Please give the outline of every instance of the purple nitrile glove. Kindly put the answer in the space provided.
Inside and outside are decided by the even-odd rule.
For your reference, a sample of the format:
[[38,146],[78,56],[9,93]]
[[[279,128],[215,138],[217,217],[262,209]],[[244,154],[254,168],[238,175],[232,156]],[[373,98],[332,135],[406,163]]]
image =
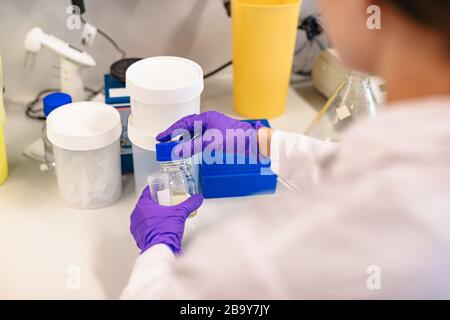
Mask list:
[[[264,126],[259,121],[252,123],[243,122],[215,111],[209,111],[198,114],[193,114],[185,117],[177,121],[166,130],[157,135],[156,140],[163,142],[173,139],[173,135],[177,135],[177,131],[182,130],[188,131],[192,136],[202,132],[202,136],[180,144],[180,146],[176,148],[175,152],[178,153],[180,149],[184,148],[185,144],[189,144],[188,150],[193,155],[204,150],[207,145],[214,144],[215,149],[219,148],[224,152],[231,152],[235,154],[253,155],[258,156],[257,130]],[[244,141],[245,144],[238,146],[239,139],[229,134],[234,132],[236,134],[240,134],[245,133],[239,141]],[[198,127],[201,132],[195,132]],[[221,139],[217,139],[220,134]]]
[[173,206],[163,206],[158,204],[151,199],[149,188],[146,186],[131,215],[131,223],[130,230],[136,242],[142,253],[151,247],[157,244],[165,244],[171,249],[173,253],[177,254],[181,253],[181,244],[184,232],[185,224],[186,220],[191,213],[195,211],[201,206],[203,199],[203,195],[194,195],[180,204]]

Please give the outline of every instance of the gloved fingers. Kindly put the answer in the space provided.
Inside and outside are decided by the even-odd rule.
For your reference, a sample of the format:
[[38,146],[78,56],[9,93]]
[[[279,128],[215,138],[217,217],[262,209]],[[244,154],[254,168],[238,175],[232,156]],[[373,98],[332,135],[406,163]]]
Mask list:
[[140,197],[141,199],[144,198],[148,198],[150,197],[151,199],[150,194],[149,186],[146,186],[142,192]]
[[200,194],[197,194],[192,196],[191,197],[179,204],[174,207],[185,210],[188,214],[189,214],[195,211],[202,205],[204,197]]
[[164,142],[168,141],[172,139],[172,133],[177,130],[182,129],[189,131],[192,134],[194,130],[194,122],[199,120],[201,116],[201,115],[196,114],[192,114],[182,118],[177,121],[164,131],[160,133],[156,136],[156,140],[161,141],[159,142]]
[[223,147],[223,140],[224,138],[222,133],[220,130],[212,128],[213,129],[206,129],[201,137],[199,136],[191,140],[181,143],[174,148],[174,155],[181,157],[190,157],[197,154],[202,152],[206,146],[209,146],[215,150],[220,152],[224,152]]
[[192,156],[203,151],[203,138],[201,137],[197,137],[193,139],[188,141],[183,142],[176,146],[173,151],[176,156],[183,157],[183,158]]
[[224,147],[224,143],[226,139],[226,131],[225,134],[221,131],[217,129],[213,128],[211,128],[206,130],[205,131],[202,138],[203,145],[203,149],[207,148],[208,146],[210,150],[214,150],[217,152],[225,152]]
[[146,186],[142,193],[138,202],[138,204],[146,203],[147,204],[156,204],[154,205],[158,204],[154,201],[153,200],[151,196],[149,186]]
[[265,127],[262,123],[261,121],[257,121],[252,125],[255,130],[258,131],[260,128]]

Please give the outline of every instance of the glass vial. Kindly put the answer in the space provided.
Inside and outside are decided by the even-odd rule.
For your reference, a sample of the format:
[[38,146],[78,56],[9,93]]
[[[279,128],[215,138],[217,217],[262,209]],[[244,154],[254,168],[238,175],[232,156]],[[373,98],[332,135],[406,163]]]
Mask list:
[[[148,177],[149,183],[150,193],[154,201],[162,205],[176,205],[186,200],[191,196],[197,193],[197,186],[192,173],[191,162],[191,158],[175,159],[172,155],[173,148],[179,143],[177,142],[167,142],[165,143],[161,143],[156,146],[156,158],[160,165],[160,172],[159,174]],[[193,212],[189,217],[194,217],[198,212]]]

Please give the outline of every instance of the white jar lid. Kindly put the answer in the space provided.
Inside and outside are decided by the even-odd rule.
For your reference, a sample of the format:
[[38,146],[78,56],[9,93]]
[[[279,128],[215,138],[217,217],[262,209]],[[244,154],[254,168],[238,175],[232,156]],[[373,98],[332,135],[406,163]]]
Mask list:
[[155,136],[145,133],[133,127],[132,122],[132,118],[131,114],[128,120],[128,137],[131,142],[135,145],[142,149],[149,151],[155,151],[156,149],[156,145],[157,141]]
[[165,104],[182,103],[193,99],[199,96],[202,92],[204,88],[202,68],[196,63],[190,60],[184,58],[168,56],[162,56],[158,57],[153,57],[141,60],[131,65],[126,72],[126,88],[131,98],[145,103],[154,104]]
[[122,130],[120,116],[119,112],[114,108],[106,104],[93,102],[76,102],[64,106],[53,111],[47,119],[47,136],[51,143],[58,147],[69,150],[78,151],[85,151],[99,149],[108,146],[117,140],[121,135]]

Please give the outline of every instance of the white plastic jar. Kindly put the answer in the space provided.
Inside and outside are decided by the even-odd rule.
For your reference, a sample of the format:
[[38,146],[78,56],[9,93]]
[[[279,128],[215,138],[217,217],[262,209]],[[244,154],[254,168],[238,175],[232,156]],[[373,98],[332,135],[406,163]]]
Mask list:
[[135,189],[137,196],[140,196],[142,192],[147,185],[147,177],[159,172],[160,166],[156,159],[156,148],[155,150],[156,141],[155,137],[138,130],[134,127],[131,115],[128,120],[128,136],[132,144],[133,162],[135,185]]
[[134,128],[149,135],[155,136],[179,119],[187,115],[200,112],[200,97],[204,87],[202,68],[196,63],[185,58],[165,56],[143,59],[133,64],[126,70],[126,87],[131,99],[131,109]]
[[66,203],[73,207],[81,209],[93,209],[106,206],[120,199],[122,188],[120,154],[120,138],[122,129],[119,112],[106,104],[91,102],[76,102],[54,110],[47,119],[47,132],[48,138],[53,145],[59,191],[61,196]]

